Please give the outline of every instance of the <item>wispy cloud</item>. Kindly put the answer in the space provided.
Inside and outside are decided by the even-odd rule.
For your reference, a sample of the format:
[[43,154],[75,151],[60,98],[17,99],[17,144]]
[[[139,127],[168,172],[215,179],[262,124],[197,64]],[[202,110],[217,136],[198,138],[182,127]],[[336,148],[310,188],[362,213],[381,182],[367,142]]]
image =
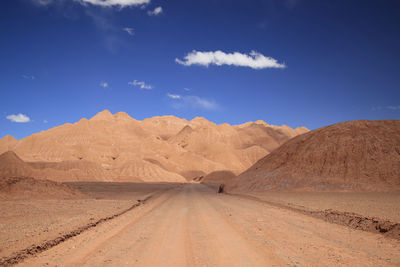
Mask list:
[[104,88],[108,88],[109,86],[110,85],[106,82],[101,82],[99,85]]
[[237,52],[231,53],[226,53],[222,51],[213,51],[203,52],[194,50],[185,56],[183,60],[176,58],[175,61],[180,64],[185,66],[198,65],[207,66],[211,65],[215,65],[219,66],[226,65],[248,67],[255,69],[274,68],[286,68],[286,65],[282,63],[278,63],[276,59],[269,57],[267,57],[262,54],[252,50],[249,54],[245,54]]
[[43,120],[43,123],[48,123],[48,121],[47,120]]
[[123,39],[121,39],[121,28],[114,25],[112,13],[106,12],[96,9],[88,9],[84,11],[86,15],[91,18],[94,25],[102,38],[102,41],[106,49],[113,53],[116,53],[121,45],[123,45]]
[[14,114],[13,114],[6,116],[7,119],[13,122],[20,123],[25,123],[30,122],[30,118],[26,115],[20,113],[16,115]]
[[[75,18],[79,17],[81,13],[77,11],[77,6],[82,8],[84,11],[83,13],[91,18],[96,28],[102,36],[102,40],[106,49],[115,54],[121,46],[127,46],[123,37],[122,36],[122,31],[124,31],[130,35],[134,35],[134,29],[130,27],[122,27],[115,24],[115,13],[109,11],[120,10],[127,7],[136,7],[144,10],[151,0],[25,0],[32,2],[37,6],[48,7],[55,7],[55,12],[59,12],[68,18]],[[99,8],[92,8],[94,7],[101,7]]]
[[[105,7],[115,7],[122,8],[134,6],[138,6],[145,5],[151,2],[149,1],[151,0],[75,0],[73,1],[81,4],[85,6],[90,5]],[[45,6],[46,6],[50,4],[63,2],[65,0],[30,0],[35,4]]]
[[139,6],[141,5],[150,3],[150,0],[77,0],[77,1],[94,5],[106,7],[118,7],[122,8],[132,6]]
[[153,10],[152,11],[148,11],[147,14],[150,16],[156,16],[162,13],[163,11],[162,7],[160,6],[158,7],[157,7]]
[[122,30],[126,32],[130,35],[132,35],[130,36],[134,35],[134,29],[133,28],[126,27],[122,29]]
[[173,94],[167,93],[167,97],[171,99],[171,105],[172,107],[177,109],[184,108],[205,109],[206,110],[214,110],[219,108],[219,105],[213,100],[208,99],[201,97],[193,95],[184,96],[180,95]]
[[396,106],[387,106],[387,109],[392,110],[400,110],[400,105]]
[[183,98],[185,101],[194,107],[197,107],[205,109],[212,110],[216,109],[219,107],[217,103],[215,101],[211,100],[210,100],[196,96],[187,96]]
[[392,106],[378,106],[372,107],[373,112],[374,111],[387,110],[395,111],[400,110],[400,105],[394,106],[390,105]]
[[[151,2],[149,1],[151,0],[75,0],[73,1],[81,4],[85,6],[90,5],[105,7],[115,7],[122,8],[134,6],[138,6],[145,5]],[[34,3],[38,5],[42,5],[45,6],[50,4],[62,2],[64,0],[30,0]]]
[[173,94],[167,93],[167,96],[172,99],[181,99],[181,95],[175,94]]
[[25,74],[21,76],[25,79],[27,79],[34,80],[35,78],[35,76],[31,75],[25,75]]
[[141,90],[142,89],[149,90],[153,89],[153,86],[150,85],[145,83],[144,81],[139,81],[135,80],[131,82],[128,82],[128,85],[135,86],[139,86]]
[[184,88],[185,91],[191,91],[193,89],[189,88]]
[[37,5],[44,6],[51,4],[55,1],[53,0],[31,0],[31,2]]
[[150,0],[76,0],[70,1],[72,0],[29,0],[34,4],[42,6],[46,6],[52,4],[58,4],[69,1],[72,2],[78,3],[84,6],[88,6],[90,5],[104,7],[112,7],[123,8],[127,7],[138,6],[142,7],[145,6],[150,3]]

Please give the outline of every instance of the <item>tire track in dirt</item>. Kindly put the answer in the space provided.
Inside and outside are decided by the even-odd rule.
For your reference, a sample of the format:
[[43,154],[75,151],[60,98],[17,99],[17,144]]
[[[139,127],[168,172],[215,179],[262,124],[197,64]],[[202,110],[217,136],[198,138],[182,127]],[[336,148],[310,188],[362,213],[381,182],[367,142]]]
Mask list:
[[398,266],[400,259],[398,252],[400,248],[399,241],[363,231],[358,231],[274,206],[262,202],[224,194],[218,194],[213,190],[200,184],[189,183],[181,187],[170,190],[140,206],[135,210],[90,230],[22,263],[21,266],[141,266],[162,266],[166,267],[195,266],[317,266],[321,265],[332,266]]
[[305,214],[300,214],[284,208],[280,208],[261,201],[256,201],[240,197],[223,194],[219,196],[224,200],[212,204],[222,213],[229,214],[233,224],[256,240],[268,247],[292,265],[317,266],[321,265],[334,266],[340,265],[351,266],[355,264],[359,266],[398,266],[400,259],[398,252],[400,248],[399,241],[371,233],[354,229],[340,225],[332,224]]
[[95,227],[102,223],[103,223],[116,218],[130,211],[139,206],[144,204],[154,196],[150,195],[143,199],[138,200],[138,203],[133,204],[132,206],[118,213],[100,219],[95,222],[88,224],[61,236],[51,240],[46,241],[41,244],[31,246],[27,248],[17,252],[10,256],[0,259],[0,266],[9,266],[17,264],[27,258],[34,256],[55,246],[90,229]]
[[[221,198],[218,198],[216,194],[210,194],[209,189],[204,193],[198,190],[192,194],[197,194],[196,209],[201,210],[198,217],[200,224],[209,237],[214,236],[213,240],[210,240],[208,245],[218,254],[214,253],[216,266],[226,266],[228,261],[234,266],[283,266],[288,264],[267,247],[252,238],[241,228],[234,224],[222,213],[217,210],[215,201],[221,201]],[[234,261],[232,261],[232,254],[241,255],[240,257],[236,256]]]
[[[154,211],[159,210],[161,206],[168,205],[175,195],[173,192],[169,191],[158,198],[156,202],[152,204],[152,206],[142,213],[136,218],[132,220],[110,236],[102,240],[95,245],[91,247],[89,251],[85,251],[74,256],[68,263],[68,265],[75,266],[83,266],[87,264],[93,259],[95,254],[101,251],[105,254],[107,252],[104,252],[108,247],[119,239],[121,239],[121,236],[127,235],[131,229],[133,229],[136,224],[144,219],[148,216],[153,216]],[[162,231],[160,234],[164,234]]]
[[109,216],[100,219],[94,222],[87,224],[67,233],[50,240],[45,241],[40,244],[34,244],[22,250],[18,251],[7,257],[0,258],[0,266],[10,266],[15,265],[23,261],[28,258],[33,257],[58,245],[68,240],[102,224],[109,221],[121,216],[131,211],[140,206],[146,204],[149,200],[160,196],[166,191],[172,190],[173,188],[164,190],[149,195],[142,199],[138,199],[136,203],[124,210]]

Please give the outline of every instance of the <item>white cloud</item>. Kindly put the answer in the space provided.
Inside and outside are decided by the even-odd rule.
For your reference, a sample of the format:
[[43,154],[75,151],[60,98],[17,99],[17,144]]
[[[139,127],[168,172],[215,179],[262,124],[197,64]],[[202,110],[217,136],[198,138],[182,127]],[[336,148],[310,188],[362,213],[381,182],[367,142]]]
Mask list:
[[134,35],[134,31],[133,28],[126,27],[122,29],[122,30],[126,32],[130,35],[132,35],[130,36]]
[[181,99],[181,95],[175,94],[173,94],[167,93],[167,96],[172,99]]
[[224,65],[228,65],[245,67],[249,67],[254,69],[275,68],[286,68],[286,64],[279,63],[274,59],[270,57],[267,57],[255,51],[251,51],[248,55],[237,52],[231,53],[226,53],[220,50],[216,51],[201,52],[194,50],[185,56],[183,61],[177,58],[176,57],[175,61],[180,64],[185,66],[198,65],[208,66],[211,64],[219,66]]
[[218,108],[219,107],[217,103],[215,101],[204,98],[197,96],[192,95],[186,96],[167,94],[168,97],[171,98],[172,104],[171,102],[172,107],[177,108],[175,109],[184,108],[198,108],[208,110],[214,110]]
[[43,123],[48,123],[48,121],[47,120],[43,120]]
[[[151,2],[149,1],[151,0],[73,0],[83,5],[91,4],[92,5],[106,7],[117,7],[121,8],[133,6],[138,6],[145,5]],[[45,6],[50,5],[48,4],[59,3],[64,1],[66,0],[31,0],[33,3],[38,5]]]
[[387,106],[388,109],[393,110],[400,110],[400,105],[398,106]]
[[25,74],[21,76],[25,79],[29,79],[34,80],[35,78],[35,76],[31,75],[25,75]]
[[105,7],[118,7],[122,8],[132,6],[139,6],[141,5],[150,3],[150,0],[76,0],[84,4],[88,4],[100,6]]
[[7,119],[13,122],[22,123],[30,122],[30,118],[27,116],[23,114],[20,113],[16,115],[14,114],[6,116]]
[[184,88],[185,91],[191,91],[193,89],[189,88]]
[[131,82],[128,82],[128,85],[137,86],[141,87],[139,88],[142,89],[150,90],[154,88],[152,86],[147,84],[143,81],[139,81],[135,80]]
[[101,82],[99,85],[104,88],[108,88],[109,86],[110,85],[106,82]]
[[153,11],[149,11],[147,12],[149,16],[156,16],[162,13],[163,11],[162,7],[160,6],[158,7],[156,7]]

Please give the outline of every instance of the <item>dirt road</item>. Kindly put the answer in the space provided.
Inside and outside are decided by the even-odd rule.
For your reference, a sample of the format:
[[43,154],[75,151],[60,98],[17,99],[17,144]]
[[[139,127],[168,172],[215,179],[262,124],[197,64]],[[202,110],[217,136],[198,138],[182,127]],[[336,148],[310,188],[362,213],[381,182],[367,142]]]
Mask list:
[[25,261],[20,263],[21,266],[199,266],[319,266],[400,266],[400,241],[386,238],[379,235],[347,228],[252,200],[216,193],[209,188],[200,184],[188,184],[166,192],[117,218],[91,229]]

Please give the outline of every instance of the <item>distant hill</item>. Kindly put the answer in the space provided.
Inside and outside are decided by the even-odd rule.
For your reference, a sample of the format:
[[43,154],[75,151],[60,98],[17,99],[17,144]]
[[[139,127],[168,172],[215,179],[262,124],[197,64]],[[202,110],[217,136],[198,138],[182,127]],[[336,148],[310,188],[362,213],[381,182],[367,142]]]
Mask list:
[[0,155],[0,199],[30,199],[35,198],[39,199],[54,198],[71,198],[84,197],[85,195],[80,191],[67,185],[52,181],[41,179],[35,179],[31,177],[35,175],[35,170],[26,163],[21,160],[14,152],[9,151]]
[[308,190],[315,191],[334,190],[349,191],[366,190],[370,191],[381,190],[400,190],[400,120],[369,121],[361,120],[340,123],[314,130],[294,138],[288,141],[268,155],[261,159],[247,170],[229,182],[227,190],[236,191],[292,190]]
[[228,182],[233,179],[234,179],[235,175],[232,172],[228,171],[216,171],[209,174],[204,177],[199,177],[199,180],[204,183],[214,183],[223,184]]
[[9,135],[0,140],[0,153],[12,150],[28,165],[24,169],[8,168],[7,172],[14,173],[25,172],[36,178],[42,178],[60,181],[89,181],[93,180],[104,181],[149,181],[184,182],[191,179],[217,171],[229,171],[236,175],[244,171],[257,161],[294,136],[309,131],[303,127],[293,129],[287,126],[273,126],[261,121],[253,122],[232,126],[226,123],[218,125],[203,118],[197,117],[190,121],[172,116],[153,117],[142,121],[136,120],[123,112],[112,114],[106,110],[97,114],[89,120],[84,118],[73,124],[68,123],[27,137],[21,140],[17,140]]

